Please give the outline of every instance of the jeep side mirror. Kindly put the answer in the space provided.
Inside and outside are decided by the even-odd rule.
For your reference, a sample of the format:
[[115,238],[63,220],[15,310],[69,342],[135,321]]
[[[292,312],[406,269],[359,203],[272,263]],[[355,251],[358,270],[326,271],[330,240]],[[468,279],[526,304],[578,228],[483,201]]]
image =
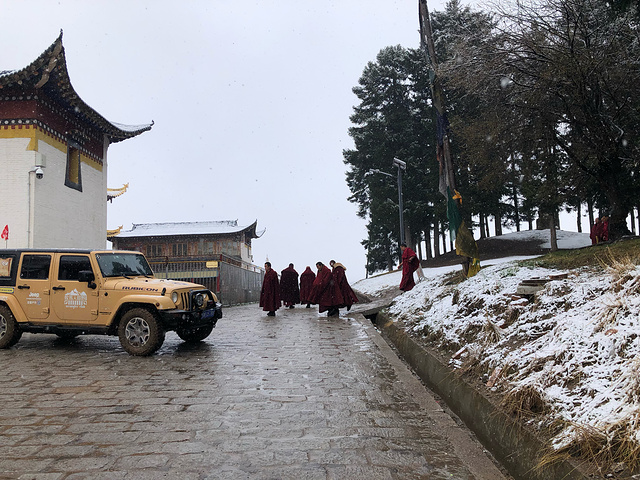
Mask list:
[[96,288],[96,284],[94,282],[95,278],[94,273],[90,270],[83,270],[78,273],[78,281],[81,282],[85,282],[87,283],[89,288],[94,289]]

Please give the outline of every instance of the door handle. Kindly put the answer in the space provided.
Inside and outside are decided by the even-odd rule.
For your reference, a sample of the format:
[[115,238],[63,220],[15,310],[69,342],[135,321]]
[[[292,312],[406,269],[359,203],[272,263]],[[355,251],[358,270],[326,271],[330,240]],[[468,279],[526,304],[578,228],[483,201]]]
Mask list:
[[54,290],[65,290],[65,287],[61,286],[55,286],[51,288]]
[[16,288],[21,289],[30,289],[30,286],[28,285],[20,285]]

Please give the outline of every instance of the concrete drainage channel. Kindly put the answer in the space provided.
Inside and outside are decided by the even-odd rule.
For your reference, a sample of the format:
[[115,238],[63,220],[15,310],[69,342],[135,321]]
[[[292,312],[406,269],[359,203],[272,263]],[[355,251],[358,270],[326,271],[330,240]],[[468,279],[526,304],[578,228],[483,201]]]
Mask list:
[[546,445],[539,440],[533,431],[512,418],[494,405],[488,398],[461,378],[455,371],[413,340],[405,331],[397,327],[381,309],[373,309],[361,313],[375,325],[387,342],[394,346],[400,354],[427,386],[444,400],[448,406],[475,434],[482,443],[509,472],[515,479],[532,480],[548,480],[552,479],[581,480],[600,478],[589,474],[575,462],[567,460],[540,467],[540,461],[544,452]]

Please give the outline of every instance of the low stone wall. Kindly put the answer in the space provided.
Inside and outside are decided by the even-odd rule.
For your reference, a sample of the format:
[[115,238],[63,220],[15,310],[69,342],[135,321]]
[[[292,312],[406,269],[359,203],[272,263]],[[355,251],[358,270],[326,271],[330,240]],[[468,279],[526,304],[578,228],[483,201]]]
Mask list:
[[580,466],[571,461],[560,461],[543,468],[539,466],[546,445],[537,438],[536,433],[501,410],[488,398],[459,376],[454,370],[416,342],[385,315],[384,311],[375,313],[370,311],[365,316],[371,319],[386,340],[393,345],[421,379],[446,402],[449,407],[475,434],[482,443],[495,457],[516,479],[529,480],[549,480],[553,479],[574,480],[582,480],[600,478],[586,473]]

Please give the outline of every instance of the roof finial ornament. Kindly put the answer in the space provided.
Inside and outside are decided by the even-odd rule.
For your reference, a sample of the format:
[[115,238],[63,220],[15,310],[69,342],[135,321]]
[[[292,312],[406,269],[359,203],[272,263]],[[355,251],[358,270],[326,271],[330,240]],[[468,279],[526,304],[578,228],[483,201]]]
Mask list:
[[40,89],[46,84],[49,79],[50,74],[56,66],[58,62],[58,57],[63,50],[62,41],[62,29],[60,35],[53,45],[55,45],[52,52],[51,57],[48,64],[43,71],[42,77],[35,86],[36,89]]

